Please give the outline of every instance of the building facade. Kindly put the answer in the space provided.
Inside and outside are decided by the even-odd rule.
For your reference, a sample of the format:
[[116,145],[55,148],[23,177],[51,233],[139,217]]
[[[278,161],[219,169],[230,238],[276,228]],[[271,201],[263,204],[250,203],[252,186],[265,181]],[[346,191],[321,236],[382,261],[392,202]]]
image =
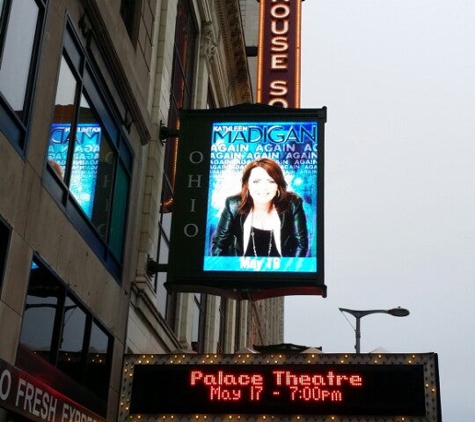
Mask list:
[[[117,419],[124,353],[169,353],[174,351],[232,353],[258,345],[281,343],[283,338],[283,299],[253,302],[232,300],[210,295],[168,293],[165,289],[170,223],[173,213],[174,163],[179,142],[172,129],[179,129],[179,108],[218,108],[254,101],[255,58],[249,53],[257,42],[257,2],[248,0],[0,0],[0,295],[0,420],[52,420],[62,399],[64,407],[110,421]],[[17,401],[8,399],[15,383],[29,387],[17,395]]]

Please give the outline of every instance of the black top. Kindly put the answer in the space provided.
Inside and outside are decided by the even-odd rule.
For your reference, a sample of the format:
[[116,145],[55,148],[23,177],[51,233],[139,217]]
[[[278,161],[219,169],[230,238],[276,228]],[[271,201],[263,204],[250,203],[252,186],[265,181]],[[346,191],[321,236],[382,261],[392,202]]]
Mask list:
[[248,245],[246,251],[245,256],[268,257],[280,257],[275,241],[275,238],[271,230],[264,230],[253,227],[251,229],[251,234]]
[[[225,207],[222,213],[215,233],[212,240],[212,256],[243,256],[248,247],[243,245],[243,234],[244,222],[247,216],[238,213],[241,202],[240,194],[226,198]],[[303,200],[295,194],[287,192],[288,208],[285,212],[279,214],[281,235],[281,246],[282,256],[287,257],[306,257],[308,249],[308,234],[306,222],[306,217],[303,208]],[[262,254],[267,257],[267,251]]]

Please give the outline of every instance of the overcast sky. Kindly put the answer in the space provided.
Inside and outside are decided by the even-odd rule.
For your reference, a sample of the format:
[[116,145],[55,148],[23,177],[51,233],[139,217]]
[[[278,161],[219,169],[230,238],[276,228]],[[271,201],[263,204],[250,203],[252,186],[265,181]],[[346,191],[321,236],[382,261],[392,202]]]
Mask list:
[[339,307],[354,309],[387,309],[401,305],[411,311],[408,317],[398,318],[383,314],[369,315],[361,320],[361,350],[366,353],[381,347],[391,352],[437,352],[439,358],[443,421],[473,422],[475,413],[474,385],[475,363],[475,186],[475,2],[471,0],[308,0],[303,2],[302,41],[302,108],[328,107],[325,146],[325,281],[329,297],[307,296],[286,297],[285,342],[322,348],[327,353],[354,352],[354,318],[339,311]]

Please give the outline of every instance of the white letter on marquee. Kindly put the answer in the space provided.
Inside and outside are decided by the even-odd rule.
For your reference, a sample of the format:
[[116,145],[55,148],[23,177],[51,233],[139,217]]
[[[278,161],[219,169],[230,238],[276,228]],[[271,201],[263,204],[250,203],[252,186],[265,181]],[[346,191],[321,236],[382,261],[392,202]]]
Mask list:
[[11,379],[11,373],[7,370],[9,369],[5,369],[1,375],[0,380],[0,399],[6,401],[9,395],[11,387],[12,380]]

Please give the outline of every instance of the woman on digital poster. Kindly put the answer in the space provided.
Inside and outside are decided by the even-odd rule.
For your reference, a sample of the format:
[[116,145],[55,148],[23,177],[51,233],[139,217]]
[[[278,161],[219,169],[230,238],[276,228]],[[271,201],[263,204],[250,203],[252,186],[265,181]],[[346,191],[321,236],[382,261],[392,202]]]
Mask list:
[[308,252],[308,241],[307,220],[304,210],[302,198],[296,194],[287,190],[287,184],[282,169],[276,161],[268,158],[260,158],[250,162],[243,170],[241,182],[241,192],[226,198],[224,208],[219,219],[215,233],[211,241],[211,256],[218,256],[279,257],[306,257]]

